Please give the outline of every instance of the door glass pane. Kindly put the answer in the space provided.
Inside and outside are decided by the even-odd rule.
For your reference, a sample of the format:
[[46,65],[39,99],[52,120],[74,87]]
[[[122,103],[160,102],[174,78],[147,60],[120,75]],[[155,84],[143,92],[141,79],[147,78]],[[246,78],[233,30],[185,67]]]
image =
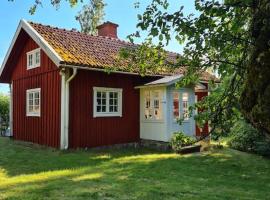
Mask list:
[[189,99],[188,93],[183,93],[182,100],[183,113],[183,117],[186,121],[187,120],[189,119],[189,113],[188,106],[189,108],[188,101],[188,97]]

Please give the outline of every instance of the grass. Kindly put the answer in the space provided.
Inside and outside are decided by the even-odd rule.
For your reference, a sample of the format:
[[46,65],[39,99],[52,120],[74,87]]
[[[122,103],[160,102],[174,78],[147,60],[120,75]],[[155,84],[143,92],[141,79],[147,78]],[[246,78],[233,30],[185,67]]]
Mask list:
[[258,156],[232,150],[226,148],[222,150],[216,150],[209,152],[182,156],[172,153],[165,153],[141,149],[74,151],[65,152],[14,141],[0,137],[0,199],[23,199],[27,200],[50,199],[125,199],[151,199],[155,200],[164,199],[265,199],[270,198],[270,160]]

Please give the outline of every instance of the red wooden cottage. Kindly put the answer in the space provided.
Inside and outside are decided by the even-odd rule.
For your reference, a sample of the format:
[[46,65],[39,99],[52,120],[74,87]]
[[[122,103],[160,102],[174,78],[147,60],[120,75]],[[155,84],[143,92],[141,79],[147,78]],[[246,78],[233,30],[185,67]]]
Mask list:
[[[117,63],[115,59],[120,49],[133,45],[117,38],[117,26],[109,21],[98,27],[98,36],[92,36],[73,31],[46,26],[21,20],[3,63],[0,72],[0,83],[10,83],[11,91],[11,132],[15,140],[22,140],[63,149],[82,147],[92,147],[133,142],[137,142],[141,139],[168,141],[175,130],[182,129],[188,134],[197,135],[208,133],[208,126],[202,130],[196,129],[194,119],[188,117],[187,112],[189,105],[207,95],[207,81],[215,77],[207,73],[203,73],[200,84],[195,87],[175,89],[174,84],[182,76],[181,69],[179,74],[167,73],[154,74],[144,77],[139,76],[137,70],[131,71],[124,66],[118,66],[115,72],[109,74],[105,71],[109,67],[116,67]],[[182,127],[176,126],[176,119],[181,116],[185,116],[185,121]]]

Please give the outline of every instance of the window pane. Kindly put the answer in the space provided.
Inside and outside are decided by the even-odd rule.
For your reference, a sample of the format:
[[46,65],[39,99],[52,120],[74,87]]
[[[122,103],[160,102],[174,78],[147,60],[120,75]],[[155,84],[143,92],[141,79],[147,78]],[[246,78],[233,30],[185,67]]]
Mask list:
[[102,92],[102,98],[106,99],[106,92]]
[[28,66],[32,66],[33,62],[33,55],[31,54],[29,55],[28,56]]
[[40,64],[40,51],[36,52],[36,56],[35,54],[36,58],[36,64]]
[[102,106],[102,112],[106,112],[106,106]]
[[97,105],[101,105],[101,99],[97,99]]
[[118,99],[114,99],[114,105],[118,105]]
[[114,106],[110,106],[109,108],[109,112],[114,112]]
[[114,106],[114,112],[118,112],[118,106]]
[[39,98],[39,92],[35,92],[35,94],[34,92],[35,98]]
[[97,98],[101,98],[101,92],[97,92]]
[[154,108],[159,109],[159,100],[154,100]]
[[114,105],[114,100],[112,99],[109,100],[109,105]]
[[96,109],[97,112],[101,112],[101,106],[97,106]]
[[38,105],[39,107],[39,99],[35,99],[35,105]]
[[31,105],[29,105],[29,112],[33,112],[33,106]]
[[33,99],[33,93],[29,93],[29,100],[32,99]]
[[106,105],[106,99],[102,99],[102,105]]
[[35,112],[39,112],[39,107],[40,109],[39,105],[35,105],[34,108]]
[[118,98],[118,93],[116,91],[114,94],[114,98],[118,99],[116,98]]
[[110,98],[113,98],[114,97],[113,92],[110,92],[109,95]]
[[186,120],[190,119],[189,118],[189,113],[188,106],[189,108],[188,101],[188,97],[189,99],[188,93],[183,93],[182,99],[183,111],[183,118]]
[[150,95],[150,91],[146,91],[145,94],[145,106],[146,110],[148,107],[149,109],[151,105],[150,101],[151,103]]
[[31,100],[33,99],[29,100],[29,106],[32,106],[33,104],[33,100]]
[[174,119],[180,118],[179,117],[179,93],[178,92],[174,92],[173,95],[173,113]]

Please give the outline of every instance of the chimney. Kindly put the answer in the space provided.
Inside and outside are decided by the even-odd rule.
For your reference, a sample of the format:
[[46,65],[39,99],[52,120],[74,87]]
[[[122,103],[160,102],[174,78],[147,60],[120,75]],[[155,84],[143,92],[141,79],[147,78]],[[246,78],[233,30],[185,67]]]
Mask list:
[[104,36],[114,38],[118,38],[117,35],[117,30],[118,24],[116,24],[108,21],[104,23],[98,26],[97,25],[98,32],[98,36]]

